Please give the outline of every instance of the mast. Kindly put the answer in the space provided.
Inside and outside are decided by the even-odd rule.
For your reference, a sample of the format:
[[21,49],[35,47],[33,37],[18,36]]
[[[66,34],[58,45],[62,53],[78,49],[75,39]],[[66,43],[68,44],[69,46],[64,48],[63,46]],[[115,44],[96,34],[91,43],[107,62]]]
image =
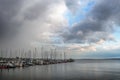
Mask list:
[[5,58],[8,58],[8,53],[7,55],[8,52],[6,47],[5,50],[5,55],[6,53]]
[[41,58],[43,61],[43,45],[41,48]]
[[64,51],[64,60],[66,60],[66,53]]
[[9,58],[11,58],[11,52],[12,54],[11,49],[10,47],[10,49],[10,53]]
[[0,53],[0,57],[2,60],[3,55],[2,54],[2,47]]
[[50,49],[50,58],[52,61],[52,49]]
[[19,47],[19,58],[21,58],[21,51]]
[[56,47],[54,52],[55,58],[54,59],[56,60]]
[[35,47],[34,52],[34,57],[36,60],[36,52],[37,52]]
[[31,50],[29,50],[29,54],[30,54],[29,58],[31,59]]

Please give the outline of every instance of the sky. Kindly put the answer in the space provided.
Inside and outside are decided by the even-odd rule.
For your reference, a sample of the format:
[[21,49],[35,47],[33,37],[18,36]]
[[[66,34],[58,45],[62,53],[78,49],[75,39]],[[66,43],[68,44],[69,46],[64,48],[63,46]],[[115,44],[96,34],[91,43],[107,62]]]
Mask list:
[[64,47],[68,55],[73,58],[112,58],[110,57],[119,58],[120,56],[120,35],[119,37],[120,31],[120,10],[119,3],[120,5],[120,0],[0,0],[0,48],[9,48],[16,49],[23,48],[27,50],[32,48],[39,47],[45,45],[53,47],[53,45],[59,47]]

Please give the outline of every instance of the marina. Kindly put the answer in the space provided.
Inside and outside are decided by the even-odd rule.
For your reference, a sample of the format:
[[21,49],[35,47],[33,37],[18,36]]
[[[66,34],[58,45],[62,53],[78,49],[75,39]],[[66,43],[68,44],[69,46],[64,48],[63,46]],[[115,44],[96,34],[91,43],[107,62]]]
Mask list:
[[[21,57],[15,56],[17,57],[13,57],[12,53],[13,51],[11,49],[9,53],[7,50],[7,48],[4,52],[1,48],[1,55],[3,55],[3,52],[5,56],[5,51],[7,54],[8,55],[9,55],[9,59],[8,56],[3,57],[0,57],[0,69],[7,69],[21,67],[26,67],[38,65],[43,65],[58,64],[72,62],[74,62],[74,60],[70,58],[67,58],[66,53],[64,52],[62,53],[58,52],[56,48],[53,50],[49,49],[51,50],[49,54],[48,52],[43,50],[43,47],[42,47],[40,52],[39,53],[37,48],[36,48],[32,51],[29,50],[28,52],[25,52],[23,48],[23,51],[20,51],[20,48],[18,51],[20,52],[14,51],[14,52],[19,53],[17,54],[22,55]],[[15,53],[13,54],[16,55]]]
[[27,59],[23,58],[25,59],[19,58],[21,59],[17,58],[13,59],[15,58],[7,59],[6,57],[5,59],[1,59],[0,62],[0,69],[6,69],[20,67],[26,67],[38,65],[44,65],[57,64],[63,63],[74,62],[74,60],[73,59],[69,59],[61,60],[62,59],[57,60],[47,59],[49,60],[43,59]]

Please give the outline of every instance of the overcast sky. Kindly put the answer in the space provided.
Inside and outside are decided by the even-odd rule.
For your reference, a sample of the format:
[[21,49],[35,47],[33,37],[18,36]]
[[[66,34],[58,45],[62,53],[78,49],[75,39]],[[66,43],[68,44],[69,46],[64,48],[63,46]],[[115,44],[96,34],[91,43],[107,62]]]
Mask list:
[[70,52],[68,52],[72,57],[77,58],[97,58],[116,57],[120,57],[120,35],[119,37],[120,31],[120,10],[119,3],[120,5],[120,0],[0,0],[0,47],[3,48],[23,48],[34,47],[38,47],[44,44],[45,45],[50,44],[60,46],[64,46]]

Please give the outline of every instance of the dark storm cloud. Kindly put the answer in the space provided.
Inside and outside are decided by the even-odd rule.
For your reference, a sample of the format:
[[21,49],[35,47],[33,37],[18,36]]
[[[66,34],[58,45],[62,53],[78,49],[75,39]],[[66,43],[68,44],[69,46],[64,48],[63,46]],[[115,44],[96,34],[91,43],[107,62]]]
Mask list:
[[74,14],[79,7],[81,5],[79,4],[79,0],[65,0],[65,3],[69,10],[70,9]]
[[[52,1],[48,1],[47,0],[40,2],[36,3],[32,6],[27,9],[24,14],[24,18],[28,20],[34,20],[38,18],[40,17],[41,15],[41,17],[45,16],[45,14],[49,7],[48,8],[49,5],[47,4],[51,4]],[[39,16],[39,17],[38,17],[38,16]]]
[[114,31],[113,28],[113,24],[119,24],[120,22],[119,23],[120,19],[120,10],[119,3],[120,5],[120,0],[102,0],[98,2],[97,2],[90,12],[88,14],[86,18],[87,19],[85,19],[79,23],[75,24],[73,27],[63,34],[62,35],[65,41],[68,42],[78,42],[82,43],[89,42],[96,42],[100,40],[100,39],[107,40],[114,40],[110,38],[112,37],[110,36],[113,31]]
[[[43,0],[42,2],[42,0],[38,2],[33,5],[27,9],[24,13],[24,18],[27,20],[35,20],[41,17],[43,20],[46,16],[47,15],[50,13],[49,10],[49,9],[53,7],[51,6],[57,4],[61,1],[57,0]],[[57,5],[56,6],[57,8]],[[43,17],[44,17],[44,18],[43,19]]]
[[16,31],[20,25],[20,23],[15,20],[15,17],[19,12],[22,1],[23,0],[0,0],[0,40],[7,38],[10,38],[15,35],[17,31]]

